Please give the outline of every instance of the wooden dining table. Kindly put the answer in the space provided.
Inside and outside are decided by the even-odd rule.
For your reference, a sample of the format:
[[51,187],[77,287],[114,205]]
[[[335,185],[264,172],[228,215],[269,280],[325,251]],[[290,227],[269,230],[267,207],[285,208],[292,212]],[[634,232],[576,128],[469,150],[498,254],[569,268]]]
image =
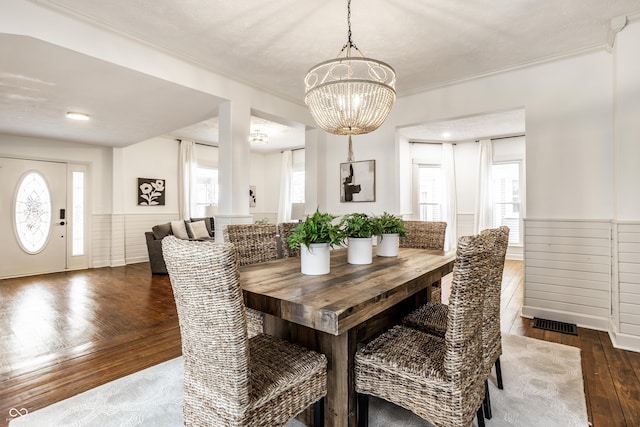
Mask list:
[[328,362],[327,393],[325,404],[325,426],[356,426],[356,396],[354,378],[354,358],[358,344],[371,339],[392,326],[401,322],[402,317],[418,306],[428,301],[431,293],[431,285],[453,270],[455,253],[432,250],[401,248],[397,257],[379,257],[374,255],[372,264],[360,265],[348,265],[346,249],[332,250],[330,274],[315,276],[301,274],[299,258],[286,258],[240,267],[240,281],[246,306],[265,313],[265,333],[289,340],[326,355]]

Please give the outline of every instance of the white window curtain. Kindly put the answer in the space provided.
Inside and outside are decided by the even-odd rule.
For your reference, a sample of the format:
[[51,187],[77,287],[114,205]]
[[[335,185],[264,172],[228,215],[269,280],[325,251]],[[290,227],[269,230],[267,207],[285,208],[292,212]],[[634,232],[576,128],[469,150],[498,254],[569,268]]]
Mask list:
[[180,184],[180,192],[179,196],[180,204],[180,217],[183,219],[187,219],[191,218],[191,204],[194,199],[196,180],[196,167],[195,144],[191,141],[180,141],[179,174]]
[[445,246],[445,251],[455,250],[457,245],[457,197],[455,171],[454,145],[451,143],[442,143],[442,161],[443,193],[443,201],[442,205],[443,215],[443,220],[447,222]]
[[291,181],[293,165],[292,164],[292,150],[286,150],[282,152],[281,161],[281,168],[280,191],[278,211],[278,223],[290,221],[291,217]]
[[479,166],[478,189],[476,199],[476,208],[474,226],[474,233],[478,233],[485,229],[493,227],[493,215],[492,208],[493,204],[492,195],[492,167],[493,163],[492,142],[490,139],[484,139],[479,141]]

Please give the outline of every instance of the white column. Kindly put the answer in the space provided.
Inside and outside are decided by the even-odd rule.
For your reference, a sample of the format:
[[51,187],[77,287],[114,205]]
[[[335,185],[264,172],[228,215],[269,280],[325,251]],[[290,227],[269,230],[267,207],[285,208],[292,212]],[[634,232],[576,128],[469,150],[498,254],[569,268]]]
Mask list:
[[250,105],[238,99],[219,106],[219,117],[219,197],[218,212],[216,216],[216,241],[222,241],[223,237],[222,230],[226,224],[242,223],[252,223],[252,217],[249,212],[249,187],[250,149],[248,138],[250,130]]

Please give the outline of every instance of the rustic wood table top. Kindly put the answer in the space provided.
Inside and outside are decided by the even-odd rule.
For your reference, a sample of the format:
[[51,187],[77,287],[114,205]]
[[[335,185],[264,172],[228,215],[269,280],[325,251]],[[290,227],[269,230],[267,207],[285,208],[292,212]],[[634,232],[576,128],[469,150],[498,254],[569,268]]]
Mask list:
[[379,257],[374,255],[372,264],[362,265],[347,264],[347,249],[333,250],[331,254],[331,270],[329,274],[318,276],[303,275],[300,271],[300,258],[288,258],[240,267],[240,278],[247,306],[291,322],[336,335],[340,334],[422,289],[425,276],[434,275],[433,283],[441,278],[443,267],[449,273],[456,253],[431,250],[401,248],[397,257]]

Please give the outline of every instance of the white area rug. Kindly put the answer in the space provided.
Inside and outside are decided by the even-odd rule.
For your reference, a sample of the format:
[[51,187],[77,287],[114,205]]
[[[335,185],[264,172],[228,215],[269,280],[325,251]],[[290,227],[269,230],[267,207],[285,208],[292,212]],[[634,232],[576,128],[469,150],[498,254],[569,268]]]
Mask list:
[[[501,360],[504,384],[504,390],[496,389],[494,376],[490,381],[493,418],[486,421],[487,427],[517,426],[522,427],[553,427],[588,426],[581,369],[580,350],[572,347],[519,336],[503,335],[503,353]],[[182,358],[177,358],[96,388],[11,421],[9,427],[118,426],[182,426]],[[431,425],[410,412],[379,399],[371,399],[370,427],[426,427]],[[286,427],[301,427],[303,423],[293,420]]]

